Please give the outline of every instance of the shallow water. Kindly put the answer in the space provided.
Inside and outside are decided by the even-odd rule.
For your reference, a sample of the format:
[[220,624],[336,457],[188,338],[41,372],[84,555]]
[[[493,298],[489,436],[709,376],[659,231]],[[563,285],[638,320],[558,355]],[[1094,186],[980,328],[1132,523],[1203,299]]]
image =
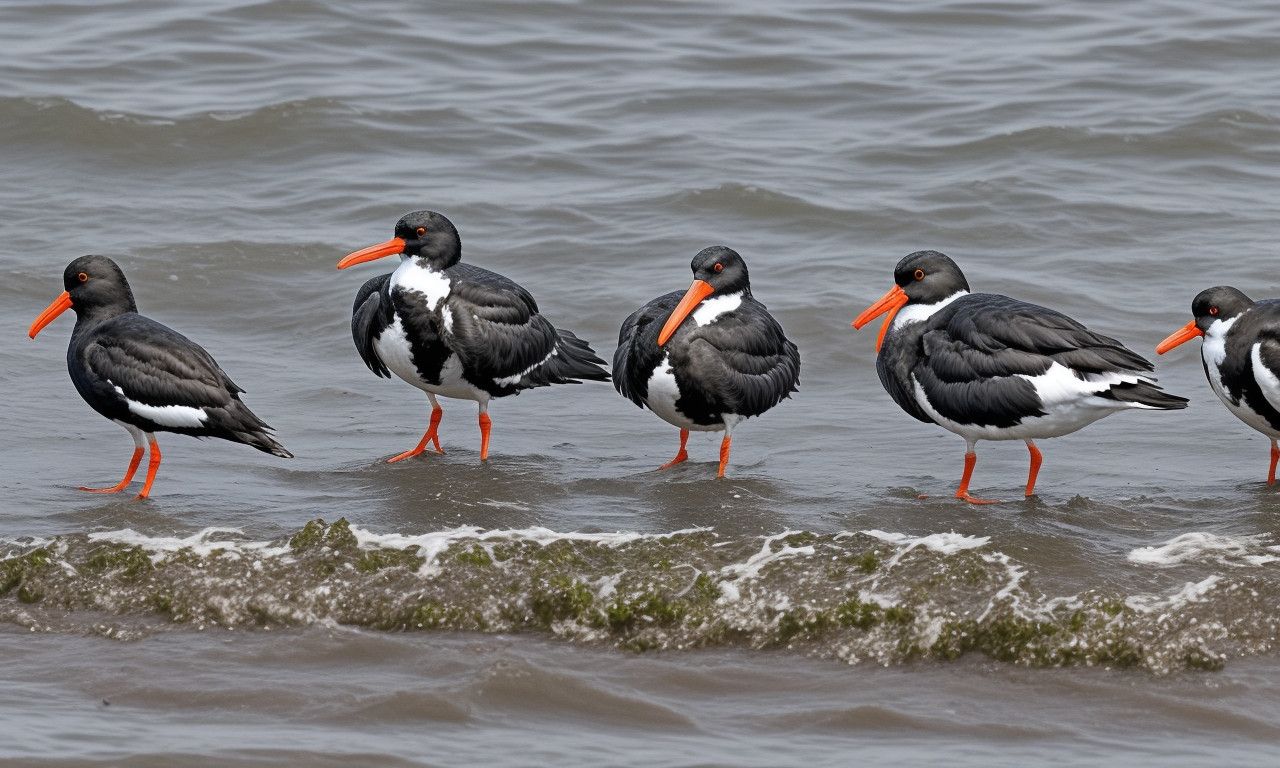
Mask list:
[[[0,530],[0,641],[8,658],[0,716],[39,736],[0,748],[14,764],[476,764],[832,764],[854,748],[876,759],[917,764],[943,751],[963,764],[1124,761],[1253,762],[1274,744],[1280,495],[1264,485],[1268,441],[1230,416],[1206,386],[1194,342],[1157,360],[1162,385],[1192,400],[1186,412],[1118,414],[1074,435],[1046,442],[1037,497],[1021,500],[1027,457],[1021,443],[981,443],[973,491],[1010,502],[982,509],[955,502],[963,442],[900,412],[874,372],[874,327],[855,332],[848,323],[890,286],[893,265],[910,251],[935,247],[957,259],[974,287],[1053,306],[1144,353],[1188,319],[1191,296],[1206,286],[1231,283],[1257,298],[1280,295],[1272,270],[1280,125],[1277,13],[1247,4],[856,4],[562,3],[332,4],[273,0],[261,3],[0,5],[1,252],[0,381],[5,391]],[[420,438],[430,409],[416,389],[372,376],[353,350],[347,325],[355,288],[391,262],[335,270],[345,253],[389,237],[396,218],[419,207],[443,211],[461,230],[464,259],[510,276],[532,291],[545,314],[610,357],[622,318],[656,295],[688,286],[691,256],[712,243],[735,247],[750,265],[754,290],[802,350],[801,392],[736,432],[727,480],[714,481],[718,435],[693,435],[687,464],[656,474],[677,449],[677,431],[600,384],[554,387],[493,403],[491,458],[480,464],[474,405],[446,400],[441,455],[385,464]],[[297,458],[286,462],[233,444],[160,435],[165,458],[150,501],[82,494],[76,485],[115,483],[128,460],[129,438],[81,402],[65,373],[66,317],[29,341],[23,331],[59,291],[62,266],[84,252],[119,260],[145,312],[209,348]]]

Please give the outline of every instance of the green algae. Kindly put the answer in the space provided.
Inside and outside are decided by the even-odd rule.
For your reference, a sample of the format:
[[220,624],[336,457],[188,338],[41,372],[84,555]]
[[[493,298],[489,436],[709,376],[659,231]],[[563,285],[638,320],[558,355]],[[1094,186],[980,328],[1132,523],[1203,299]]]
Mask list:
[[834,623],[830,614],[824,611],[817,611],[805,609],[798,609],[793,611],[786,611],[779,614],[777,622],[778,642],[784,644],[799,637],[807,639],[819,639]]
[[594,604],[594,596],[589,587],[578,581],[565,576],[556,576],[551,579],[544,590],[535,592],[530,599],[530,605],[539,625],[543,627],[550,627],[553,623],[569,619],[580,620],[588,617]]
[[49,567],[53,561],[52,553],[46,548],[40,547],[20,556],[8,558],[0,562],[0,596],[5,595],[22,584],[29,574]]
[[149,553],[140,546],[129,547],[125,545],[110,544],[95,548],[84,561],[85,568],[95,571],[113,571],[130,578],[137,578],[154,570],[155,566]]
[[879,605],[872,603],[865,603],[855,598],[840,605],[835,612],[835,618],[840,626],[867,630],[879,624],[883,618],[883,612]]
[[968,652],[980,652],[989,657],[1000,661],[1043,667],[1082,665],[1101,665],[1124,668],[1139,665],[1144,658],[1143,649],[1110,622],[1082,622],[1080,611],[1076,611],[1061,621],[1032,619],[1006,614],[981,622],[970,619],[946,623],[937,640],[929,650],[929,654],[945,660],[955,659]]
[[494,559],[484,547],[479,544],[474,544],[471,548],[461,550],[453,555],[454,560],[461,563],[479,566],[492,566],[494,563]]
[[783,539],[786,545],[795,548],[799,548],[812,545],[819,540],[818,536],[813,533],[805,531],[787,535]]
[[638,625],[651,626],[668,626],[680,621],[689,613],[690,607],[685,601],[668,599],[655,591],[647,591],[638,595],[626,596],[618,594],[612,602],[605,607],[601,613],[605,625],[618,633],[633,629]]
[[389,568],[405,568],[416,571],[425,563],[425,557],[418,555],[420,547],[416,545],[412,545],[402,550],[392,549],[377,549],[363,552],[356,562],[356,569],[362,572],[371,572]]
[[289,540],[289,546],[296,555],[320,547],[326,547],[335,551],[354,548],[359,545],[344,516],[328,526],[323,519],[318,518],[309,522]]
[[[1033,666],[1138,666],[1155,670],[1219,670],[1228,656],[1219,635],[1201,629],[1212,617],[1190,615],[1161,624],[1167,612],[1138,612],[1116,592],[1092,593],[1055,603],[1034,592],[1025,573],[1011,583],[1009,561],[967,551],[940,554],[921,547],[906,549],[863,536],[798,533],[767,540],[775,557],[762,567],[742,568],[761,552],[758,536],[722,541],[709,532],[612,540],[459,537],[429,564],[421,547],[361,549],[345,518],[331,524],[313,519],[287,539],[290,555],[250,552],[235,542],[213,542],[209,555],[187,547],[169,553],[77,535],[0,563],[0,620],[48,625],[79,612],[132,617],[139,623],[237,627],[293,626],[321,621],[388,631],[538,632],[635,651],[723,646],[776,648],[857,662],[869,658],[887,664],[923,659],[945,661],[976,653],[1001,662]],[[1258,631],[1259,644],[1275,635]]]

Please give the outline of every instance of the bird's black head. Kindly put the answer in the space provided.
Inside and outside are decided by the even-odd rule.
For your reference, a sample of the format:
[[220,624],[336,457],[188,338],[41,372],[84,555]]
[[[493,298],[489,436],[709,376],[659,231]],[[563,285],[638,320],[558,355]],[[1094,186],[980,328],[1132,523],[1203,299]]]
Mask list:
[[1227,286],[1218,286],[1201,291],[1192,301],[1192,310],[1196,327],[1205,332],[1217,320],[1227,321],[1241,314],[1253,306],[1254,302],[1242,292],[1235,288]]
[[737,252],[725,246],[712,246],[702,250],[692,259],[691,266],[695,280],[702,280],[711,286],[715,294],[732,294],[740,291],[750,294],[749,276],[745,262]]
[[939,252],[930,250],[915,252],[902,259],[895,268],[894,281],[906,294],[910,303],[930,305],[946,299],[961,291],[969,292],[969,286],[962,272],[953,260]]
[[86,255],[72,261],[65,269],[63,278],[64,288],[71,298],[72,306],[78,317],[102,314],[109,316],[137,310],[132,290],[121,268],[110,258],[98,255]]
[[730,248],[722,246],[714,246],[703,249],[695,256],[690,265],[695,279],[660,331],[657,341],[659,348],[665,344],[688,316],[704,300],[711,296],[739,293],[750,296],[749,276],[745,263],[739,254]]
[[393,238],[388,241],[364,248],[352,253],[340,260],[337,266],[341,269],[391,255],[400,255],[403,260],[413,258],[424,267],[437,271],[443,270],[459,262],[461,245],[457,230],[445,216],[433,211],[417,211],[405,215],[396,224]]
[[442,214],[432,211],[417,211],[406,215],[397,222],[394,232],[395,237],[404,241],[403,254],[421,260],[428,266],[436,270],[442,270],[460,261],[461,246],[459,234],[453,224]]
[[67,309],[74,309],[78,320],[103,320],[127,312],[136,312],[136,305],[128,282],[119,266],[112,260],[104,256],[88,255],[73,260],[65,269],[63,278],[64,292],[33,322],[28,335],[34,339],[37,333]]

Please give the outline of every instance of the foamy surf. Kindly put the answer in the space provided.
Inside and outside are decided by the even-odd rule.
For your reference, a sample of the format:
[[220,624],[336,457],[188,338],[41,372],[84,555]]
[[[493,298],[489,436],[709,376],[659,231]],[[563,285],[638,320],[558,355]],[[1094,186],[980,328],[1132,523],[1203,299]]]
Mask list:
[[[379,631],[458,630],[481,632],[537,631],[572,640],[637,650],[738,646],[890,665],[913,660],[943,661],[974,653],[1025,666],[1139,666],[1156,672],[1219,665],[1227,658],[1268,648],[1276,620],[1244,568],[1238,580],[1216,574],[1162,591],[1125,593],[1100,587],[1068,596],[1038,592],[1028,565],[993,547],[989,537],[944,532],[916,535],[876,530],[822,534],[793,530],[766,536],[726,536],[704,527],[662,533],[554,531],[548,528],[492,529],[464,526],[412,535],[316,520],[282,540],[250,540],[236,529],[207,528],[187,536],[150,536],[128,529],[9,544],[10,554],[0,562],[0,594],[14,593],[18,599],[0,601],[0,618],[38,631],[99,633],[120,639],[180,627],[262,629],[313,624],[360,627]],[[1150,549],[1146,563],[1165,565],[1213,555],[1253,566],[1269,555],[1265,543],[1200,536]]]

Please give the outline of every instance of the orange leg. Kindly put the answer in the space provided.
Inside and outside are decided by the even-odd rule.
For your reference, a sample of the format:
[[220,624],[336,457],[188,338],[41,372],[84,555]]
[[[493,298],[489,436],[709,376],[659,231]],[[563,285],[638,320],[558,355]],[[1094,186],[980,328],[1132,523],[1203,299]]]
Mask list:
[[970,450],[967,450],[965,456],[965,467],[964,472],[960,486],[955,495],[956,498],[960,498],[968,502],[976,504],[986,504],[999,503],[999,500],[985,500],[975,498],[969,495],[968,488],[977,459],[976,454],[970,445]]
[[491,420],[487,413],[480,413],[478,418],[481,435],[481,451],[480,456],[481,460],[487,459],[491,425]]
[[136,471],[140,464],[145,449],[142,445],[138,445],[135,450],[125,475],[123,479],[117,485],[106,488],[93,488],[81,486],[78,490],[97,493],[110,493],[119,492],[130,483]]
[[1280,459],[1280,445],[1278,445],[1276,439],[1271,439],[1271,458],[1269,472],[1267,482],[1268,485],[1273,485],[1275,482],[1277,463]]
[[162,458],[157,442],[153,434],[148,434],[150,449],[150,453],[147,476],[142,490],[136,499],[144,499],[148,497]]
[[1029,497],[1034,494],[1034,488],[1038,474],[1042,461],[1042,455],[1032,441],[1028,439],[1026,443],[1030,453],[1030,465],[1025,495]]
[[442,408],[436,403],[432,411],[428,429],[416,447],[389,459],[387,463],[391,463],[422,454],[429,442],[434,442],[436,450],[440,455],[444,453],[440,446],[437,434],[437,429],[442,417]]
[[730,454],[731,436],[727,432],[722,441],[720,449],[720,459],[717,477],[723,479],[725,470]]
[[661,470],[669,468],[688,459],[688,455],[686,449],[686,444],[690,434],[689,430],[680,429],[680,447],[678,452],[674,459],[658,468]]

